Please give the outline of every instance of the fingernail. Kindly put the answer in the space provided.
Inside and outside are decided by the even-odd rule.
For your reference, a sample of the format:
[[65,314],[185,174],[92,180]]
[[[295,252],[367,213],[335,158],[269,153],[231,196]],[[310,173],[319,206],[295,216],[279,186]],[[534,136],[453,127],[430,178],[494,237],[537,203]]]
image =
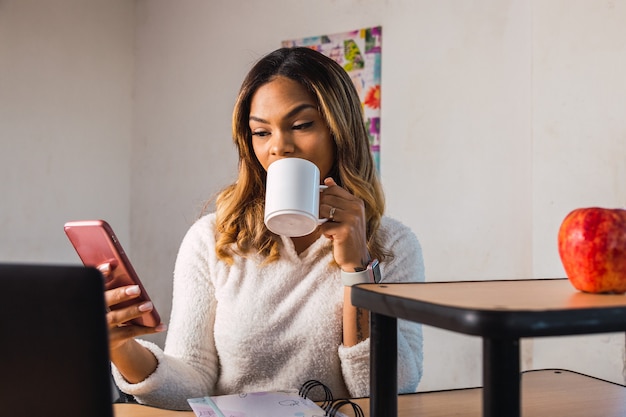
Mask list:
[[128,295],[139,295],[140,293],[140,289],[138,285],[136,285],[126,288],[125,293]]
[[144,312],[149,311],[153,309],[153,303],[149,301],[142,304],[138,307],[139,311]]
[[154,330],[158,332],[161,332],[167,330],[167,325],[163,323],[161,323],[157,326],[156,326]]

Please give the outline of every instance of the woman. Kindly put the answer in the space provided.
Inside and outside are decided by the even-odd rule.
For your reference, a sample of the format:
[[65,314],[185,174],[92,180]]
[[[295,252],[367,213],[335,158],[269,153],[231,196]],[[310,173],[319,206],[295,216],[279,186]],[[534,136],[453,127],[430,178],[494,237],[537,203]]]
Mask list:
[[[355,276],[362,278],[379,259],[383,282],[424,280],[422,253],[417,239],[407,227],[383,215],[384,199],[372,159],[359,98],[347,73],[331,59],[309,48],[283,48],[266,55],[252,68],[242,85],[233,114],[233,137],[239,153],[239,180],[223,190],[216,199],[216,212],[203,216],[190,228],[181,245],[175,267],[172,311],[165,349],[133,337],[164,330],[164,325],[149,329],[122,324],[153,307],[141,304],[108,313],[111,335],[111,355],[117,385],[140,402],[167,408],[188,408],[186,398],[299,387],[304,381],[315,378],[328,386],[337,399],[369,395],[369,315],[350,304],[350,286],[343,282]],[[296,156],[316,163],[327,188],[320,195],[320,216],[330,219],[309,235],[292,239],[272,234],[263,223],[266,169],[273,161]],[[398,338],[399,364],[398,388],[402,392],[414,392],[422,375],[422,336],[419,324],[400,321]],[[107,304],[111,305],[137,297],[135,286],[106,291]]]

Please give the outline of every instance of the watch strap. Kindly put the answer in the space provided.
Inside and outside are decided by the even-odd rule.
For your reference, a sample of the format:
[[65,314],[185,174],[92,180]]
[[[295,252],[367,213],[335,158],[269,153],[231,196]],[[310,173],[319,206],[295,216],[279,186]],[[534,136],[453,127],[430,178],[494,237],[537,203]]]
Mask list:
[[363,270],[352,272],[346,272],[341,269],[341,274],[342,282],[344,286],[352,286],[357,284],[368,283],[374,283],[380,281],[380,276],[379,265],[378,260],[374,259],[375,260],[370,261],[366,268],[361,269]]
[[356,284],[366,283],[370,283],[371,281],[370,279],[371,271],[365,270],[357,272],[346,272],[342,270],[341,275],[342,282],[344,286],[352,286]]

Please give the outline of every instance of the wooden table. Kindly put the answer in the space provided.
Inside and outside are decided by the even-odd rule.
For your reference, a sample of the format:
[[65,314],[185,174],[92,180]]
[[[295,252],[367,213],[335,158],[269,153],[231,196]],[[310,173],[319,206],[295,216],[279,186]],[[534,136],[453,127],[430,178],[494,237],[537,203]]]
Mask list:
[[[626,388],[622,386],[569,371],[559,370],[542,370],[522,372],[522,391],[523,395],[522,410],[523,417],[626,417]],[[399,417],[480,417],[482,410],[482,388],[452,390],[400,395],[397,402]],[[195,417],[192,411],[171,411],[133,404],[114,404],[115,417]],[[360,404],[366,416],[370,416],[368,398],[353,400]]]
[[[371,311],[371,417],[389,417],[397,415],[397,317],[461,333],[483,337],[483,417],[515,417],[521,415],[520,389],[520,338],[626,331],[626,295],[587,294],[579,292],[565,279],[535,280],[384,284],[361,284],[353,287],[351,299],[354,305]],[[459,402],[459,408],[466,408],[465,404]]]

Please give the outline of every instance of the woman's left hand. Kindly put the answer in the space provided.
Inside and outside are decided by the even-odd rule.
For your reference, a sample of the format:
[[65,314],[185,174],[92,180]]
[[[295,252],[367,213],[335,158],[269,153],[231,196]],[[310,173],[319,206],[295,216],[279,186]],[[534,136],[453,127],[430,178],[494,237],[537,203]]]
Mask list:
[[328,188],[321,193],[320,200],[320,216],[330,219],[321,225],[321,231],[325,236],[333,241],[333,255],[337,264],[346,272],[354,272],[356,268],[364,267],[369,261],[369,255],[367,247],[366,226],[365,210],[363,201],[336,184],[333,178],[325,178],[324,183]]

